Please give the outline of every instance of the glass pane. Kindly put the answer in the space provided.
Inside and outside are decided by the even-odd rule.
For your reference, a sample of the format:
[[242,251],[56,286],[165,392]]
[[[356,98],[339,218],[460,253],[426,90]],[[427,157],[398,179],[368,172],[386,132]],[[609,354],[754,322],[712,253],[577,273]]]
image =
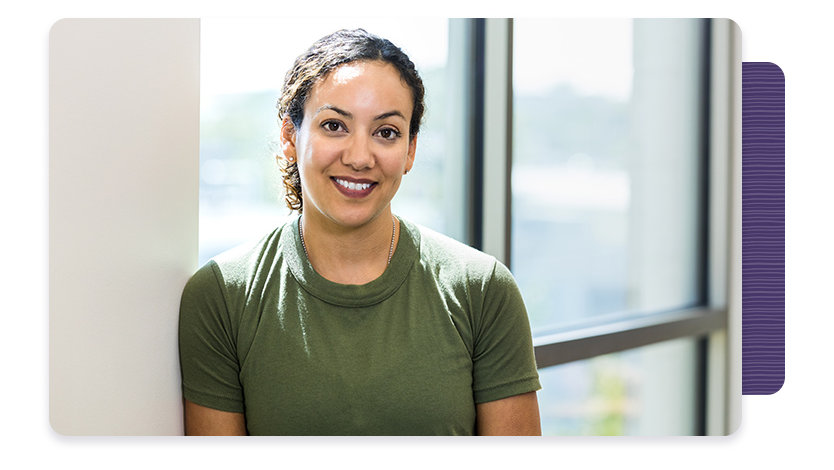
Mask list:
[[[512,202],[512,269],[524,294],[534,330],[562,326],[625,311],[649,312],[693,305],[699,301],[698,261],[701,95],[700,28],[698,20],[562,20],[516,20],[514,24],[514,86]],[[541,54],[546,44],[547,60]]]
[[426,112],[418,141],[416,161],[413,169],[404,179],[393,204],[395,213],[415,222],[443,232],[446,219],[443,201],[447,197],[442,180],[434,176],[443,173],[446,160],[445,106],[452,106],[446,98],[446,74],[448,25],[445,19],[387,18],[325,18],[299,19],[201,19],[201,86],[200,263],[225,250],[245,241],[260,238],[291,215],[284,205],[280,172],[276,163],[278,121],[275,108],[284,76],[295,58],[317,39],[338,29],[360,27],[390,40],[402,48],[415,63],[422,76],[426,90]]
[[693,435],[696,431],[696,415],[694,407],[698,385],[695,378],[694,365],[695,340],[686,338],[657,344],[620,353],[612,354],[539,370],[543,388],[539,393],[543,435]]

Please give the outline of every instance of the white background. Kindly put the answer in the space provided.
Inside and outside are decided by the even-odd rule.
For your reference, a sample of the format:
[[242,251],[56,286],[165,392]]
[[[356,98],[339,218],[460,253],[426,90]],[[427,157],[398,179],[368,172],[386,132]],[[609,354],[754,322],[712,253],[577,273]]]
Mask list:
[[[834,42],[831,18],[821,10],[822,2],[750,2],[702,1],[690,6],[648,1],[596,1],[551,3],[547,12],[540,11],[540,0],[511,2],[513,7],[484,9],[482,1],[385,3],[381,2],[303,2],[289,10],[271,1],[266,9],[261,2],[249,0],[185,2],[147,0],[140,6],[117,6],[108,1],[28,2],[26,9],[12,10],[8,1],[0,12],[0,42],[2,66],[0,96],[2,159],[0,186],[2,206],[0,285],[2,289],[2,397],[3,411],[0,447],[5,465],[26,468],[65,465],[93,468],[217,468],[290,465],[294,467],[347,466],[423,467],[441,459],[448,468],[477,466],[527,468],[599,468],[624,466],[642,468],[742,468],[781,468],[809,463],[817,456],[830,463],[831,409],[831,348],[832,315],[829,297],[832,281],[831,195],[833,107],[831,46]],[[444,16],[514,16],[729,17],[739,24],[743,37],[743,61],[773,61],[785,71],[787,87],[787,141],[786,384],[773,396],[744,396],[741,427],[733,436],[717,438],[560,438],[529,440],[487,439],[250,439],[240,440],[177,438],[66,438],[51,431],[48,418],[47,205],[47,76],[49,27],[62,17],[186,17],[330,14],[338,15],[438,14]]]

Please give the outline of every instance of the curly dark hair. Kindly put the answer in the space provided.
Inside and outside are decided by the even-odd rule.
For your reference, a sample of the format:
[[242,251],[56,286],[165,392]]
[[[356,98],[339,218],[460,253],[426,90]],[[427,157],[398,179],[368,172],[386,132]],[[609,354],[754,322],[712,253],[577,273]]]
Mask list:
[[[402,79],[412,91],[413,103],[413,110],[409,128],[409,138],[413,139],[418,134],[425,108],[424,98],[425,92],[422,80],[413,63],[401,49],[388,40],[372,34],[362,29],[347,30],[343,29],[319,39],[305,52],[297,57],[292,67],[286,74],[280,99],[277,104],[279,123],[287,116],[297,130],[302,124],[305,104],[313,87],[319,80],[323,80],[331,71],[344,64],[361,60],[386,62],[394,66],[399,72]],[[281,168],[287,206],[292,210],[302,211],[302,193],[297,162],[284,158]]]

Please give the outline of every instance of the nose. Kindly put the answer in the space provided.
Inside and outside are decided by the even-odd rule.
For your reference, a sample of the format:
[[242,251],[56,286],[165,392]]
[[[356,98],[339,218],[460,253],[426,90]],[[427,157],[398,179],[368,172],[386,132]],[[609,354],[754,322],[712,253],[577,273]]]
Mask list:
[[362,133],[357,133],[350,136],[347,142],[347,146],[342,153],[341,161],[344,165],[349,166],[355,171],[370,169],[374,167],[375,163],[375,157],[373,152],[371,139],[366,135]]

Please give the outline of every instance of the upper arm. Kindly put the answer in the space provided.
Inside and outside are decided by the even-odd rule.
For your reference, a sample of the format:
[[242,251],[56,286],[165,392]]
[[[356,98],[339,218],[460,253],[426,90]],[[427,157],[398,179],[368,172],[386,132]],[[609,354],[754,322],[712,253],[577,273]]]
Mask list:
[[488,402],[476,404],[476,434],[481,435],[506,436],[541,435],[540,417],[536,391],[526,393]]
[[[493,266],[493,271],[485,288],[482,308],[475,310],[476,335],[473,354],[473,390],[480,423],[493,424],[491,417],[497,416],[503,420],[509,419],[520,424],[533,423],[535,427],[524,425],[525,433],[538,433],[540,428],[537,398],[535,391],[541,388],[536,363],[529,320],[520,291],[507,267],[496,261]],[[511,428],[506,433],[515,433]]]
[[244,413],[228,412],[205,407],[192,402],[186,399],[184,403],[185,434],[189,436],[243,436],[247,435]]
[[212,261],[199,269],[187,283],[183,291],[180,308],[178,337],[183,397],[193,403],[199,403],[211,408],[240,412],[244,411],[243,392],[239,377],[240,373],[237,345],[235,341],[237,330],[226,303],[227,293],[225,284],[219,272],[215,272]]

